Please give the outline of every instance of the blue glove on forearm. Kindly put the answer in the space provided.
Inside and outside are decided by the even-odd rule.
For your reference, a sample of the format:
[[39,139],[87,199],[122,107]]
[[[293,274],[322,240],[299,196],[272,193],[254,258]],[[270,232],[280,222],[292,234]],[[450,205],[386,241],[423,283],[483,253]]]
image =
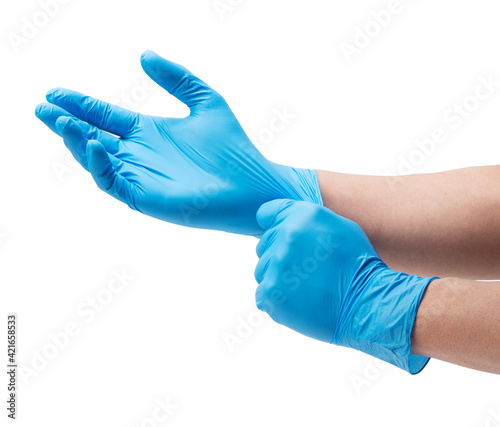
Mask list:
[[183,119],[146,116],[126,110],[66,89],[54,89],[47,94],[48,103],[40,104],[35,113],[46,125],[63,138],[66,145],[80,164],[91,173],[98,187],[136,210],[161,220],[192,227],[222,230],[235,233],[259,236],[262,231],[255,219],[256,211],[262,203],[277,198],[287,198],[323,204],[315,171],[282,166],[266,160],[250,141],[223,98],[206,84],[183,67],[166,60],[149,51],[142,55],[141,62],[146,73],[157,83],[189,107],[192,114]]
[[286,200],[275,200],[262,205],[257,214],[257,220],[265,231],[257,247],[257,253],[260,259],[255,271],[255,277],[259,285],[256,292],[256,300],[258,308],[267,312],[275,321],[307,336],[330,343],[356,349],[381,359],[414,374],[423,369],[429,358],[411,354],[411,332],[420,301],[427,286],[433,279],[393,272],[380,258],[363,231],[357,224],[326,209],[309,203]]

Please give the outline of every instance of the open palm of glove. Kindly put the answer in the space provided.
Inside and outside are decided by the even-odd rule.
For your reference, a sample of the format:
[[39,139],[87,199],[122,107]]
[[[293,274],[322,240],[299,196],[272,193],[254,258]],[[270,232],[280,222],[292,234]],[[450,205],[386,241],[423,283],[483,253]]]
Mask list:
[[142,68],[156,82],[190,108],[190,115],[183,119],[146,116],[92,98],[70,90],[58,88],[47,92],[47,102],[37,107],[36,114],[46,125],[63,138],[66,145],[80,164],[91,173],[99,188],[138,211],[159,219],[186,226],[219,230],[257,236],[262,232],[255,219],[255,213],[262,203],[277,198],[289,198],[322,204],[316,171],[297,169],[275,164],[265,159],[248,138],[223,98],[215,91],[185,68],[160,57],[149,50],[141,57]]

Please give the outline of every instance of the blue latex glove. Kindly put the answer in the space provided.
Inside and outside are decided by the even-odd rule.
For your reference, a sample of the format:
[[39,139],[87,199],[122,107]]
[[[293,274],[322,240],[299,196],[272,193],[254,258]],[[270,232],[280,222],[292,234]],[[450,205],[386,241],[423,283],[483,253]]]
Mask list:
[[257,247],[257,254],[260,258],[254,275],[259,285],[256,292],[257,307],[266,312],[277,322],[307,336],[326,342],[359,350],[397,366],[413,374],[423,369],[429,358],[411,354],[411,332],[418,307],[424,291],[433,278],[422,278],[392,271],[380,258],[363,231],[357,224],[326,209],[306,202],[297,202],[290,200],[274,200],[265,204],[258,210],[257,219],[265,231]]
[[315,170],[297,169],[273,163],[265,159],[248,138],[225,101],[219,94],[185,68],[162,58],[148,50],[141,57],[142,68],[154,81],[190,108],[190,115],[182,119],[147,116],[120,108],[67,89],[55,89],[48,92],[47,102],[36,107],[36,114],[46,125],[63,138],[66,145],[80,164],[91,173],[99,188],[138,211],[165,221],[192,227],[222,230],[235,233],[259,236],[262,231],[255,219],[256,211],[263,202],[278,198],[289,198],[323,204]]

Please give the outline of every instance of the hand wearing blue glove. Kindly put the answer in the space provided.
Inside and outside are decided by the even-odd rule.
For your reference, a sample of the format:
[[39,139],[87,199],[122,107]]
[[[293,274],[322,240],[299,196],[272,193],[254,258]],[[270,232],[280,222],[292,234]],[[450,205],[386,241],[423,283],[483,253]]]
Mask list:
[[143,115],[100,101],[70,90],[58,88],[48,92],[47,102],[36,107],[36,115],[51,129],[63,138],[64,142],[75,158],[93,177],[99,188],[138,211],[159,219],[186,226],[219,230],[248,235],[259,236],[262,232],[256,221],[255,214],[261,204],[277,198],[286,198],[309,201],[321,205],[322,201],[316,171],[283,166],[267,161],[250,141],[225,101],[219,94],[185,68],[160,57],[148,50],[141,57],[142,68],[153,80],[190,108],[190,115],[184,119],[157,117]]
[[427,285],[436,278],[422,278],[392,271],[380,258],[363,231],[357,224],[334,213],[330,210],[310,203],[290,200],[274,200],[265,204],[258,210],[257,220],[265,231],[257,246],[257,254],[260,258],[254,274],[259,285],[256,292],[257,307],[266,312],[277,322],[307,336],[333,344],[353,348],[381,359],[414,374],[423,369],[429,359],[423,356],[411,354],[411,332],[419,304]]

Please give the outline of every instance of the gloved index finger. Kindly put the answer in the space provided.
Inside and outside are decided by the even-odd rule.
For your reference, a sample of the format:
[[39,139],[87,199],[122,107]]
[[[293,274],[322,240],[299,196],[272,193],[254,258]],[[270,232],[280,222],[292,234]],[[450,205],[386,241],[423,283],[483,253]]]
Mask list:
[[78,92],[62,88],[56,88],[49,91],[46,97],[48,102],[60,107],[79,118],[105,131],[110,132],[121,137],[126,137],[132,133],[137,123],[138,113],[133,112],[123,108],[82,94]]

